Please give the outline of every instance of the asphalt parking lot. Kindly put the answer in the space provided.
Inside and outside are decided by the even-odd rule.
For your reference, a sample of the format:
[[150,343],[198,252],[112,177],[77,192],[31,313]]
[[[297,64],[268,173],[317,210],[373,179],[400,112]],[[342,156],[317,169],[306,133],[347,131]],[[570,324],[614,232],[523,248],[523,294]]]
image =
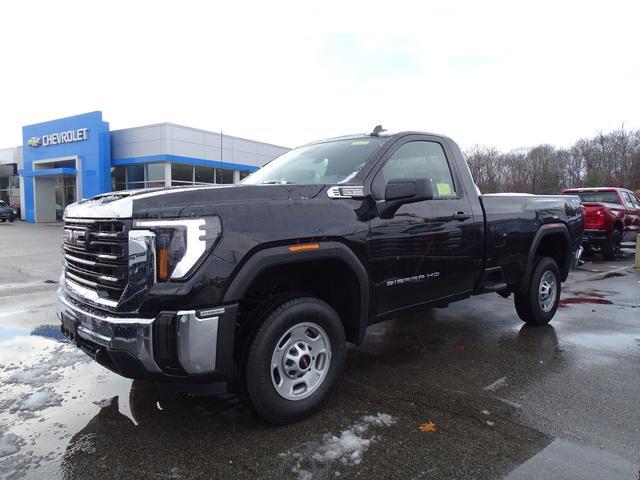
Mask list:
[[640,271],[634,268],[630,251],[613,263],[591,258],[564,283],[561,307],[551,325],[535,328],[524,326],[515,313],[512,302],[492,293],[423,314],[394,320],[370,327],[365,344],[349,350],[345,379],[323,412],[298,424],[281,427],[265,426],[234,396],[211,398],[165,393],[150,384],[123,379],[96,364],[61,338],[55,313],[55,295],[60,267],[60,225],[0,224],[0,479],[81,478],[272,478],[283,479],[336,478],[511,478],[639,479],[640,469]]

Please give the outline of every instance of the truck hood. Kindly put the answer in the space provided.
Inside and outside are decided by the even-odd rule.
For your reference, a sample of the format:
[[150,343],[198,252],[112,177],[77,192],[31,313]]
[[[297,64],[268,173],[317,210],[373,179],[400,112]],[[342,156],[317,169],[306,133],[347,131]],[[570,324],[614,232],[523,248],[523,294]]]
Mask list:
[[69,205],[65,210],[64,218],[131,218],[154,213],[165,218],[182,216],[183,210],[225,203],[233,203],[307,200],[316,196],[327,186],[324,185],[217,185],[180,187],[112,192],[98,195]]

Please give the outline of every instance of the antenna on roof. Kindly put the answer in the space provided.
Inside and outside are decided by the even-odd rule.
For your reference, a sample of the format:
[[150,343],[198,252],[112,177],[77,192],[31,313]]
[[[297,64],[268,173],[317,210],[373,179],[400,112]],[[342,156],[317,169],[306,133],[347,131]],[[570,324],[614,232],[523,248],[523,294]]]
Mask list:
[[378,137],[380,133],[381,133],[387,130],[383,128],[382,125],[377,125],[369,135],[371,136]]

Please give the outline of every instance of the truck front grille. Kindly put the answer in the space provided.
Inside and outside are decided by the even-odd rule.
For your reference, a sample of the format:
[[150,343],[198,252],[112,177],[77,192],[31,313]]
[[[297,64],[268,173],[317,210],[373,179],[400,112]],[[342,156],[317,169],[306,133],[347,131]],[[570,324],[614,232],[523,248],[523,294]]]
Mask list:
[[63,251],[65,274],[68,279],[88,289],[94,290],[100,298],[116,302],[120,299],[127,285],[128,277],[128,233],[130,225],[127,221],[106,219],[66,219],[63,232]]

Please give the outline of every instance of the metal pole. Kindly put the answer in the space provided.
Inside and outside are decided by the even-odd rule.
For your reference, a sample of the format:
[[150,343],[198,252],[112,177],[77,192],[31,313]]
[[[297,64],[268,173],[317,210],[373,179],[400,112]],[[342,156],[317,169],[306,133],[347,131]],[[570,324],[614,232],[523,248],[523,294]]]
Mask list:
[[635,266],[636,268],[640,268],[640,235],[639,233],[636,237],[635,259]]

